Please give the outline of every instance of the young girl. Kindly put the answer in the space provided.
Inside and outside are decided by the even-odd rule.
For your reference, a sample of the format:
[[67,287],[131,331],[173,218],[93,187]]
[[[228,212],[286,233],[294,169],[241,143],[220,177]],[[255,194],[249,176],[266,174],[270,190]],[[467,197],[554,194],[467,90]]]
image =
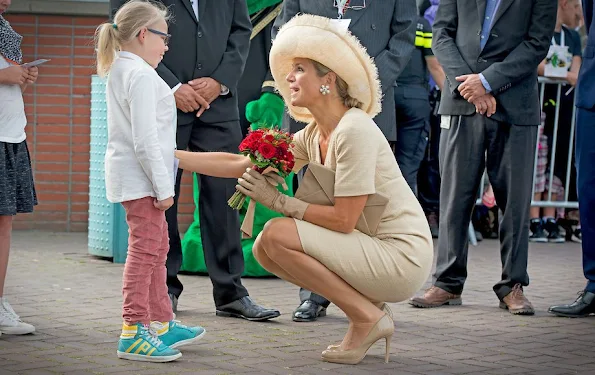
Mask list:
[[171,89],[158,75],[155,70],[168,48],[168,11],[161,4],[147,1],[133,0],[121,7],[114,17],[114,22],[101,25],[96,32],[98,73],[102,76],[107,74],[108,142],[105,160],[106,186],[108,201],[123,204],[129,229],[129,248],[123,276],[123,327],[118,346],[117,357],[132,360],[169,363],[182,355],[176,348],[200,339],[206,331],[201,327],[187,327],[174,320],[166,283],[166,261],[169,245],[165,211],[173,204],[174,188],[174,152],[176,145],[176,105]]
[[17,213],[31,213],[37,202],[30,160],[26,140],[25,128],[27,121],[24,108],[23,93],[27,85],[35,82],[38,75],[37,67],[27,68],[22,67],[21,36],[14,31],[2,15],[7,9],[11,2],[7,0],[0,0],[0,334],[27,334],[36,331],[32,325],[22,322],[3,295],[4,283],[7,271],[13,218]]

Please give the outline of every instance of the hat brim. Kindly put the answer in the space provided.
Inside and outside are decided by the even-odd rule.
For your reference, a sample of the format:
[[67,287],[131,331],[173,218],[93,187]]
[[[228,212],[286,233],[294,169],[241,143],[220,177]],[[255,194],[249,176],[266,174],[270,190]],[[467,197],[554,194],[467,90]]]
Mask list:
[[278,89],[285,101],[290,115],[296,120],[302,122],[310,122],[314,119],[308,109],[291,105],[291,91],[286,77],[292,69],[292,65],[295,58],[304,58],[316,61],[326,66],[334,72],[348,84],[348,92],[351,97],[363,103],[362,110],[373,118],[381,111],[381,98],[382,94],[376,66],[358,39],[347,30],[342,30],[334,25],[331,19],[319,16],[302,14],[294,17],[281,28],[273,42],[270,54],[270,68]]

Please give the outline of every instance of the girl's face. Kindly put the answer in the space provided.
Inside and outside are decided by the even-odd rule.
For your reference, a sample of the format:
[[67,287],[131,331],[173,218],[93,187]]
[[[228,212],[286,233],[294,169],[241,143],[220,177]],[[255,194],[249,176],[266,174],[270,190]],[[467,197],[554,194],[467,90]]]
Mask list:
[[319,77],[315,67],[311,60],[302,58],[297,58],[293,60],[292,69],[286,77],[286,80],[290,83],[291,97],[290,102],[292,106],[309,108],[323,97],[320,91],[322,85],[327,83],[326,77]]
[[156,68],[163,58],[164,54],[169,50],[167,44],[169,40],[168,26],[165,20],[161,20],[161,21],[151,26],[141,29],[138,37],[143,49],[143,59],[154,68]]
[[11,4],[11,0],[0,0],[0,15],[4,13],[10,6]]

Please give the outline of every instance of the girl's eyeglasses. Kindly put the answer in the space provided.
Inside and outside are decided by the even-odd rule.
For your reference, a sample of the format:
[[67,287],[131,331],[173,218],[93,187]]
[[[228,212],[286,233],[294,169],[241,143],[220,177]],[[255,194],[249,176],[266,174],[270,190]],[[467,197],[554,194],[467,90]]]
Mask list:
[[[165,45],[167,46],[171,37],[171,35],[151,28],[147,28],[147,32],[148,31],[154,34],[165,37],[163,39]],[[137,36],[140,35],[140,30],[139,33]]]

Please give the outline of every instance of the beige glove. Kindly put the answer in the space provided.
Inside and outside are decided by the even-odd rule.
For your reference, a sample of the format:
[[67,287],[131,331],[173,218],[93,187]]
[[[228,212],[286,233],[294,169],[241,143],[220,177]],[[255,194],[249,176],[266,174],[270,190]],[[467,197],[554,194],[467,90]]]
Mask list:
[[249,197],[253,200],[272,210],[281,213],[286,216],[296,218],[302,220],[305,212],[308,206],[308,203],[281,193],[276,188],[277,185],[284,182],[282,177],[273,172],[267,173],[263,175],[256,171],[248,168],[245,173],[238,180],[239,185],[236,186],[237,190]]

